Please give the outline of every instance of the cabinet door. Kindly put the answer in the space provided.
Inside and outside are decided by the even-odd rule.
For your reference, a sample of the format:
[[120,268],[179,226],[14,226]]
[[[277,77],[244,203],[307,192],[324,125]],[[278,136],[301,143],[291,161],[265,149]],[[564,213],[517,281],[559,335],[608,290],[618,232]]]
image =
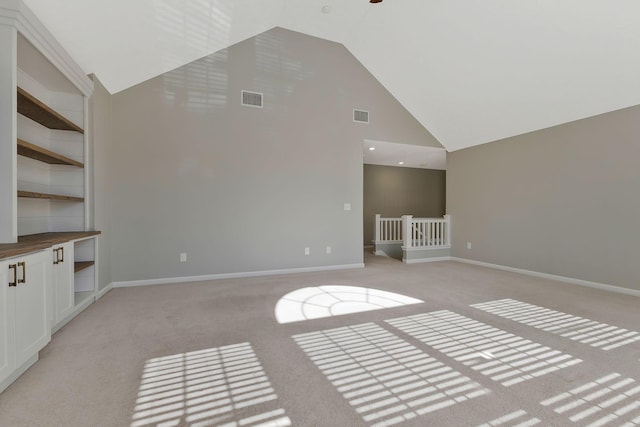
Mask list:
[[51,258],[48,250],[19,258],[25,265],[18,267],[18,276],[19,282],[15,290],[15,340],[16,366],[20,366],[34,355],[50,341],[51,329],[49,311],[49,297],[48,293],[49,285],[48,281],[51,280]]
[[9,265],[13,265],[13,262],[5,261],[0,261],[0,383],[6,379],[14,370],[15,366],[15,355],[13,343],[14,339],[14,297],[15,287],[9,287],[9,283],[13,281],[13,270],[9,270]]
[[68,243],[53,248],[53,261],[57,260],[57,264],[53,264],[53,277],[54,325],[63,320],[72,313],[75,305],[74,296],[74,262],[73,243]]

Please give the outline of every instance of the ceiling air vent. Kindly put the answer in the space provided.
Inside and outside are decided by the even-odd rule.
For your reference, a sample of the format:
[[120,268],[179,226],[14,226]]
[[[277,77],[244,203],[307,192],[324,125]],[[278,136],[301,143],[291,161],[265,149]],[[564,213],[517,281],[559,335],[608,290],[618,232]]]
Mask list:
[[353,111],[353,120],[354,122],[365,123],[369,123],[369,112],[367,111],[355,109]]
[[245,106],[261,108],[263,107],[263,94],[261,93],[253,92],[242,90],[242,105]]

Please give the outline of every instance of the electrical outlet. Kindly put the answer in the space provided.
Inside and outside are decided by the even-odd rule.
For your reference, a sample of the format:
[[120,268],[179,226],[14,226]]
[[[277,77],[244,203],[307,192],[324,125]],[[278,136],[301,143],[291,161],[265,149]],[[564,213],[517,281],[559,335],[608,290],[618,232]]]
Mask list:
[[332,250],[331,246],[327,246],[326,249],[326,254],[331,254]]
[[351,204],[349,203],[344,203],[344,211],[351,211]]
[[187,260],[187,253],[180,253],[180,262],[186,262]]
[[305,247],[304,253],[306,254],[304,255],[310,255],[310,249],[309,247]]
[[472,248],[472,244],[471,242],[467,242],[467,249],[471,250]]

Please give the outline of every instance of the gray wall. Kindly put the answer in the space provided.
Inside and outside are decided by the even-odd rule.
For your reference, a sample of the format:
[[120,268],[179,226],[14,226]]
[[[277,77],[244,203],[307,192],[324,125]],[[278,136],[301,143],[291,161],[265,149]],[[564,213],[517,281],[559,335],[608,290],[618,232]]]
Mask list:
[[111,156],[112,140],[112,109],[111,96],[96,77],[92,76],[94,83],[94,91],[89,103],[89,111],[91,138],[89,139],[93,156],[93,189],[94,199],[92,204],[94,223],[94,228],[103,232],[98,240],[99,244],[98,250],[99,258],[99,289],[105,288],[111,281],[111,244],[112,236],[111,219],[112,215],[111,211],[112,205],[111,198],[113,193],[111,185],[112,165],[114,161]]
[[[451,153],[447,157],[447,208],[453,220],[453,256],[635,289],[640,289],[640,269],[638,245],[640,209],[640,107],[634,107],[504,140]],[[466,249],[466,242],[472,242],[472,250]]]
[[442,217],[445,213],[446,172],[441,170],[371,165],[365,164],[364,171],[364,244],[371,245],[374,238],[375,214],[380,214],[384,217],[399,217],[403,215],[413,215],[417,217]]
[[[105,166],[109,171],[109,206],[101,206],[109,221],[112,281],[118,281],[362,263],[362,231],[362,140],[373,139],[439,147],[437,141],[390,95],[342,45],[277,28],[112,96],[112,138]],[[265,109],[240,107],[241,88],[264,93]],[[367,125],[352,122],[352,108],[369,109],[372,123]],[[188,262],[179,264],[179,252],[188,252]],[[351,203],[352,211],[343,211],[343,203]],[[304,247],[311,247],[310,256],[304,256]],[[326,255],[325,246],[332,246],[332,254]]]

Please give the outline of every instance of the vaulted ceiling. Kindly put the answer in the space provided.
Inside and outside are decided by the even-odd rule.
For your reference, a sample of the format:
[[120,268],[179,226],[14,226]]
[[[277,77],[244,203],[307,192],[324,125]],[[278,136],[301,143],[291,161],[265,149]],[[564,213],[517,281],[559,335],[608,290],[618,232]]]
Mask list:
[[445,0],[388,0],[375,4],[359,0],[24,0],[87,73],[95,73],[110,92],[114,93],[277,26],[341,43],[450,151],[484,143],[639,104],[640,96],[640,3],[635,0],[602,1],[590,0],[546,0],[524,1],[502,0],[465,1]]

